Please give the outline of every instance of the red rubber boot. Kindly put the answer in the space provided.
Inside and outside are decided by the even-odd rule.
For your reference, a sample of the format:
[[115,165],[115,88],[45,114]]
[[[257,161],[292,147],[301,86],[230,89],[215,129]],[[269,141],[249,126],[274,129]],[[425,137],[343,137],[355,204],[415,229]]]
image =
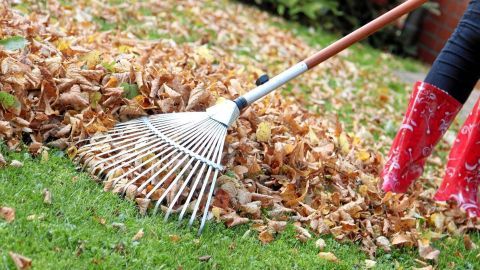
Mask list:
[[386,192],[390,191],[399,193],[406,192],[411,183],[423,174],[424,165],[427,158],[431,153],[434,147],[447,130],[454,118],[461,108],[462,104],[442,90],[430,84],[422,82],[417,82],[414,87],[403,122],[393,142],[385,165],[381,175],[383,182],[382,189]]
[[480,101],[477,101],[473,109],[467,118],[462,128],[458,134],[454,144],[450,152],[446,169],[446,174],[443,181],[434,198],[439,201],[445,201],[451,199],[455,200],[461,208],[465,210],[470,217],[475,216],[480,216],[480,210],[477,198],[477,192],[480,179],[480,112],[479,107]]

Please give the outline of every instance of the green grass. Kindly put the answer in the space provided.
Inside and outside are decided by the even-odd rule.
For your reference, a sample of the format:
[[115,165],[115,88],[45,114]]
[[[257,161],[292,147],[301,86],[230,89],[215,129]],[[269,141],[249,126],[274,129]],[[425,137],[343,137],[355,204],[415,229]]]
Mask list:
[[[242,226],[226,230],[222,224],[210,222],[201,237],[196,237],[196,231],[183,226],[177,227],[175,222],[164,223],[161,216],[139,216],[134,204],[113,194],[103,192],[101,186],[84,173],[79,173],[61,151],[54,150],[50,151],[48,162],[43,163],[24,152],[17,153],[9,152],[2,145],[2,151],[8,160],[16,159],[25,163],[22,168],[7,167],[0,170],[0,205],[13,207],[16,211],[16,218],[11,224],[0,220],[0,269],[14,269],[14,265],[8,254],[9,250],[32,258],[34,269],[176,269],[180,268],[187,269],[320,269],[324,268],[347,269],[362,269],[367,256],[356,243],[338,243],[330,237],[325,238],[327,245],[326,250],[334,253],[340,259],[338,263],[327,262],[317,256],[318,250],[314,244],[316,237],[304,244],[294,238],[295,232],[291,226],[270,244],[264,245],[257,239],[257,233],[252,231],[248,234],[249,226]],[[451,262],[455,262],[457,269],[473,269],[480,266],[477,262],[477,252],[465,252],[461,238],[445,239],[436,245],[443,251],[440,257],[439,267],[444,268]],[[416,250],[404,248],[395,250],[390,254],[381,252],[377,259],[377,269],[384,269],[399,265],[405,267],[418,266],[414,260],[417,256]],[[42,191],[46,188],[52,193],[52,205],[43,203]],[[142,228],[145,233],[143,238],[136,242],[131,239]],[[29,215],[43,216],[43,219],[27,220]],[[119,229],[111,224],[124,223],[125,229]],[[480,236],[477,232],[471,235],[478,244]],[[212,257],[207,261],[200,261],[199,257],[207,255]],[[172,235],[180,236],[178,241],[172,240]],[[463,254],[463,258],[459,257],[456,252]]]

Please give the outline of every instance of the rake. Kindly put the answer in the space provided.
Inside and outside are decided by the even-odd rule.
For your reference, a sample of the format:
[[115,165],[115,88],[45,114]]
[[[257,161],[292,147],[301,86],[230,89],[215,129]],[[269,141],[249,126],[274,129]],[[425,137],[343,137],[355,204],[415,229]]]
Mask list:
[[82,142],[83,146],[79,148],[76,160],[89,170],[112,187],[121,186],[119,192],[125,194],[131,192],[135,195],[142,193],[146,201],[156,201],[153,211],[155,214],[159,209],[166,214],[163,219],[167,220],[172,213],[177,213],[179,224],[186,214],[190,214],[188,225],[192,225],[197,216],[201,216],[198,234],[201,234],[209,215],[209,210],[218,175],[224,169],[221,163],[227,129],[236,121],[243,109],[289,81],[326,60],[426,2],[428,0],[409,0],[400,5],[306,59],[296,64],[269,80],[265,74],[257,82],[257,87],[234,100],[227,100],[209,108],[204,112],[189,112],[161,114],[140,118],[118,124],[107,133],[96,135]]

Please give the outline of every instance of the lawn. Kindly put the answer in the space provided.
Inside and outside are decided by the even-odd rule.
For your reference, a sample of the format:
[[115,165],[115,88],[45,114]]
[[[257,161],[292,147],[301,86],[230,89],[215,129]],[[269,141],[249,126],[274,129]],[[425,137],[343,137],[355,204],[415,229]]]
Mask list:
[[[227,229],[222,223],[210,222],[202,235],[197,238],[196,231],[172,222],[165,223],[161,216],[140,216],[134,203],[107,192],[87,174],[78,171],[62,150],[50,149],[48,156],[31,157],[24,148],[10,152],[3,143],[0,149],[7,161],[18,160],[24,164],[19,168],[8,166],[0,169],[0,205],[15,208],[16,218],[11,224],[0,219],[0,267],[6,269],[15,269],[8,252],[15,252],[31,258],[34,269],[248,269],[364,269],[367,256],[358,243],[335,241],[331,236],[314,236],[306,242],[297,241],[292,224],[270,244],[261,244],[256,233],[248,224]],[[284,95],[293,95],[319,117],[329,114],[337,114],[348,131],[356,131],[375,119],[384,117],[377,128],[370,128],[375,144],[374,148],[385,154],[406,106],[409,88],[392,75],[392,70],[425,70],[424,66],[412,60],[395,57],[360,44],[340,56],[354,64],[346,68],[356,70],[346,75],[339,71],[322,68],[286,86],[283,90]],[[140,38],[151,40],[168,38],[180,43],[194,42],[208,35],[209,48],[227,46],[218,38],[209,18],[198,18],[192,10],[198,7],[187,4],[166,12],[153,14],[147,7],[137,11],[143,16],[136,17],[118,1],[111,1],[107,4],[117,8],[117,17],[124,18],[122,24],[116,24],[94,14],[93,21],[103,31],[128,31]],[[269,52],[261,52],[262,45],[242,38],[228,57],[251,68],[266,70],[272,75],[305,56],[302,51],[283,57],[288,59],[283,62],[269,56]],[[429,262],[439,269],[479,269],[478,250],[466,250],[461,236],[446,236],[433,244],[441,251],[438,263]],[[266,24],[297,37],[299,41],[314,48],[320,48],[335,40],[336,36],[322,31],[272,17]],[[374,259],[376,263],[375,269],[407,269],[426,266],[419,258],[417,248],[395,248],[389,253],[379,251]],[[216,10],[235,9],[241,4],[229,1],[207,2],[201,8],[210,14]],[[329,262],[317,256],[319,251],[314,242],[321,237],[326,241],[325,252],[332,252],[338,257],[338,262]],[[319,93],[312,88],[312,81],[324,81],[331,91]],[[425,177],[439,178],[441,171],[431,162]],[[446,144],[442,143],[433,158],[445,157]],[[52,196],[51,204],[45,203],[43,193],[47,188]],[[480,233],[471,231],[470,236],[475,243],[480,244]],[[379,107],[378,96],[386,96],[387,102]],[[16,7],[28,13],[30,7],[25,3]],[[177,25],[163,32],[161,27],[168,24]],[[254,80],[253,73],[246,68],[252,86]],[[132,240],[141,229],[144,233],[143,237]],[[61,1],[62,5],[74,8],[70,1]],[[148,23],[152,16],[157,19],[154,24]],[[254,15],[259,11],[249,8]],[[361,75],[352,78],[353,73]]]

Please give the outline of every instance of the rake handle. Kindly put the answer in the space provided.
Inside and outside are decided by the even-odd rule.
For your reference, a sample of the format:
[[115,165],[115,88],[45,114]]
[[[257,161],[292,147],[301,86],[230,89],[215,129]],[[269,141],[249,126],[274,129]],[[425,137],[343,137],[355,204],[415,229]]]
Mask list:
[[358,29],[311,56],[293,66],[274,77],[265,83],[250,91],[244,95],[236,99],[235,102],[240,110],[251,104],[284,84],[294,78],[309,70],[359,41],[365,38],[404,15],[417,8],[429,0],[408,0],[401,4]]

